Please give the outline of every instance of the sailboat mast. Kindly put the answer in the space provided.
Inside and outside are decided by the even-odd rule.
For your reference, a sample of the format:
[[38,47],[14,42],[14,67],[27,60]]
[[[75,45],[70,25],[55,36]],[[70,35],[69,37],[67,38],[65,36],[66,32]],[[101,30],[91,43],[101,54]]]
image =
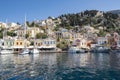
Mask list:
[[25,24],[24,33],[24,37],[26,40],[26,14],[25,16]]
[[26,14],[25,16],[25,21],[24,32],[24,46],[26,49]]
[[35,47],[35,37],[36,39],[35,30],[35,19],[34,22],[34,49]]
[[4,41],[5,37],[7,37],[7,18],[6,21],[5,30],[3,32],[3,39]]

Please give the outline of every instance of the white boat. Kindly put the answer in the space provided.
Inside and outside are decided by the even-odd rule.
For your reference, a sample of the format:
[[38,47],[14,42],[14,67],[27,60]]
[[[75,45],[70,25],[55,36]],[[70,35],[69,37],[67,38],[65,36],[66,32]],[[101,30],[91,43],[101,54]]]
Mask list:
[[84,53],[86,51],[84,50],[73,46],[69,48],[68,52],[71,53]]
[[36,48],[35,48],[30,52],[33,54],[38,54],[39,52],[40,51]]
[[29,54],[30,53],[29,49],[24,49],[22,53],[19,54],[22,55]]
[[13,50],[3,49],[3,51],[2,49],[0,53],[4,55],[5,54],[11,54],[15,52]]

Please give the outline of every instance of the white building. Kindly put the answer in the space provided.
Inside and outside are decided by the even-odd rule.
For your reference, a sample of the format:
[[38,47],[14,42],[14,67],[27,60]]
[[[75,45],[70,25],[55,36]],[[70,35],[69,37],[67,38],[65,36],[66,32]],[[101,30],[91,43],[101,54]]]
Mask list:
[[97,43],[98,45],[102,45],[107,44],[108,40],[107,38],[103,37],[98,37],[97,39]]

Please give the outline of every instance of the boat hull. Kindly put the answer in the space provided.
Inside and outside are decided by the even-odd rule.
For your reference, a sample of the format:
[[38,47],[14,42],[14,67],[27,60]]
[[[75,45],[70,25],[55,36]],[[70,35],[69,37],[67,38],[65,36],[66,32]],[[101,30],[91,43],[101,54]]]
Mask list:
[[30,53],[34,54],[38,54],[39,52],[39,50],[37,49],[33,49]]
[[72,47],[67,51],[70,53],[84,53],[85,51],[85,50],[74,47]]
[[5,54],[10,54],[14,53],[14,51],[8,50],[3,50],[0,52],[3,56]]

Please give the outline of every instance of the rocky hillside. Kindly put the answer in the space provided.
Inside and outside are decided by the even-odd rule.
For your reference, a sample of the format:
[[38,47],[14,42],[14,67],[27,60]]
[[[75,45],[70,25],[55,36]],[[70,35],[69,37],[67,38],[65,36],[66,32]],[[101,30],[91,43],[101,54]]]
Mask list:
[[103,32],[111,32],[115,31],[119,33],[120,35],[120,16],[119,18],[118,14],[114,14],[110,12],[106,12],[95,10],[87,10],[79,13],[67,14],[62,15],[57,18],[60,18],[61,20],[61,24],[58,26],[63,27],[68,29],[72,29],[70,28],[74,29],[74,26],[79,26],[79,28],[81,28],[85,25],[89,25],[95,28],[95,29],[99,29],[99,27],[102,27],[103,28]]
[[[51,18],[49,19],[53,19],[48,21],[46,20],[44,20],[44,22],[40,22],[42,23],[37,24],[33,22],[31,24],[28,22],[27,21],[28,26],[33,26],[34,24],[39,27],[40,25],[38,24],[44,23],[46,23],[46,25],[48,25],[50,22],[50,24],[54,25],[55,31],[59,30],[59,28],[65,28],[69,30],[71,29],[72,30],[79,32],[81,32],[82,28],[87,25],[88,25],[95,28],[95,29],[99,29],[100,30],[101,28],[101,33],[108,33],[108,32],[110,33],[114,31],[118,32],[120,35],[120,19],[119,15],[120,11],[118,10],[110,11],[106,12],[95,10],[85,10],[85,11],[77,13],[70,13],[61,15],[55,18],[54,19],[49,17],[48,19]],[[77,25],[77,30],[76,28]],[[48,22],[47,24],[46,22]]]

